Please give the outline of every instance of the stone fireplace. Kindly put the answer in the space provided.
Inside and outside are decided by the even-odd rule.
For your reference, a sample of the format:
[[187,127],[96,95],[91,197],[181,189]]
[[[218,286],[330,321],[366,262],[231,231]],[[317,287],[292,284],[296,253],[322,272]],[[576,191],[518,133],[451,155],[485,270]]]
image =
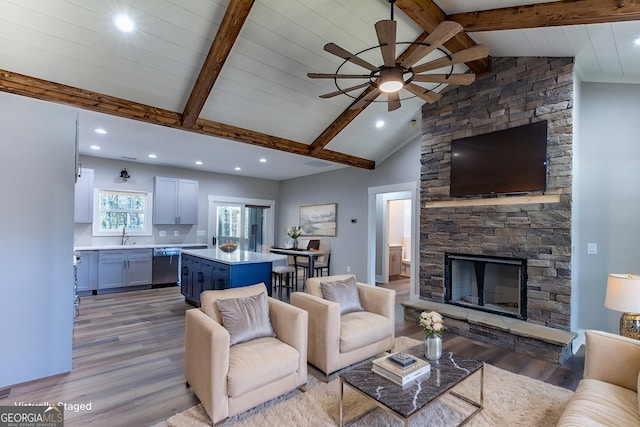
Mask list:
[[[524,330],[536,329],[544,336],[547,330],[552,334],[570,337],[571,293],[571,229],[573,106],[573,58],[492,58],[492,73],[481,77],[469,87],[459,87],[446,92],[438,102],[423,106],[423,136],[421,153],[420,276],[420,300],[445,308],[450,301],[456,304],[456,320],[448,324],[457,333],[476,339],[531,354],[535,357],[545,354],[549,360],[561,363],[568,357],[567,347],[572,338],[553,340],[538,339],[529,332],[514,332],[514,327],[493,326],[485,318],[472,322],[467,320],[478,312],[494,313],[486,308],[499,308],[501,318],[513,317]],[[536,122],[547,120],[547,187],[545,192],[531,193],[525,196],[495,196],[484,198],[451,198],[449,192],[452,140]],[[523,281],[520,295],[493,302],[493,307],[487,307],[487,282],[484,283],[485,300],[483,306],[474,302],[480,295],[455,296],[447,293],[445,280],[448,274],[447,259],[448,253],[482,258],[526,260],[520,267]],[[473,266],[466,274],[477,290],[476,270]],[[518,314],[508,309],[509,304],[518,305]],[[465,324],[458,323],[459,318],[467,319]]]
[[451,304],[497,314],[526,320],[527,268],[527,263],[525,259],[502,258],[461,254],[445,254],[445,302]]

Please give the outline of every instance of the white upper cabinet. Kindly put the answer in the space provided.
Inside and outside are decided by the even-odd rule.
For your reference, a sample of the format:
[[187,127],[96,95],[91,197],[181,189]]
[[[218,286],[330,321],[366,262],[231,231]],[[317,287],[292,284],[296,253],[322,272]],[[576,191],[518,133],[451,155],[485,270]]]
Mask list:
[[92,223],[93,219],[93,196],[94,174],[94,170],[92,169],[81,168],[75,184],[74,215],[74,223]]
[[159,177],[155,177],[154,182],[154,199],[153,224],[197,224],[198,220],[198,181],[174,178]]

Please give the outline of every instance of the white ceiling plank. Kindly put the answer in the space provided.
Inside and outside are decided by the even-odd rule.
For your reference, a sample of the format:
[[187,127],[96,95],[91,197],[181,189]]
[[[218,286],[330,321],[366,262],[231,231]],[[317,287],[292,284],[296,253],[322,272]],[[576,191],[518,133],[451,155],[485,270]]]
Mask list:
[[610,24],[596,24],[588,26],[587,31],[589,35],[589,39],[594,48],[600,65],[604,73],[618,75],[622,75],[622,67],[619,59],[613,32]]

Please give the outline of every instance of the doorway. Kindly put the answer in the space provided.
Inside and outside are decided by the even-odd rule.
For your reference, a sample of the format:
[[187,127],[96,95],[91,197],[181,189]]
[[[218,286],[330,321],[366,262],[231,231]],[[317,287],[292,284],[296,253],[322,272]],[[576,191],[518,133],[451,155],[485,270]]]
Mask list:
[[419,262],[418,239],[414,238],[418,232],[418,188],[415,182],[369,188],[368,238],[367,279],[369,284],[382,283],[388,283],[390,274],[400,270],[400,279],[409,280],[410,298],[418,295],[418,268]]
[[274,242],[274,215],[275,201],[271,200],[249,199],[236,198],[210,195],[208,199],[209,203],[208,226],[208,243],[210,247],[222,243],[236,243],[239,250],[258,252],[267,252]]

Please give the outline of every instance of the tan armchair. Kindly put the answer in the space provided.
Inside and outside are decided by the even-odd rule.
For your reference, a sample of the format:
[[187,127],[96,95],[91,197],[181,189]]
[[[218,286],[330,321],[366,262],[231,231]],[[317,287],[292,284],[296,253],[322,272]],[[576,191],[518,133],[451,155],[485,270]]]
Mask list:
[[304,389],[307,379],[307,334],[308,312],[270,297],[266,297],[271,325],[275,335],[253,339],[230,346],[230,333],[222,325],[222,318],[215,300],[250,297],[267,292],[266,285],[261,284],[225,290],[206,291],[201,294],[201,308],[186,311],[185,340],[185,374],[187,383],[198,397],[207,413],[215,423],[247,410],[296,388]]
[[329,282],[348,279],[354,275],[337,275],[311,278],[307,280],[308,293],[296,292],[291,294],[291,304],[309,312],[308,361],[327,375],[348,366],[392,349],[394,340],[395,302],[395,291],[357,283],[358,294],[363,311],[352,312],[341,315],[339,303],[324,299],[320,282]]
[[633,339],[605,332],[588,329],[585,333],[585,360],[584,375],[573,396],[567,405],[557,426],[640,426],[640,419],[638,395],[638,385],[640,381],[640,340]]

